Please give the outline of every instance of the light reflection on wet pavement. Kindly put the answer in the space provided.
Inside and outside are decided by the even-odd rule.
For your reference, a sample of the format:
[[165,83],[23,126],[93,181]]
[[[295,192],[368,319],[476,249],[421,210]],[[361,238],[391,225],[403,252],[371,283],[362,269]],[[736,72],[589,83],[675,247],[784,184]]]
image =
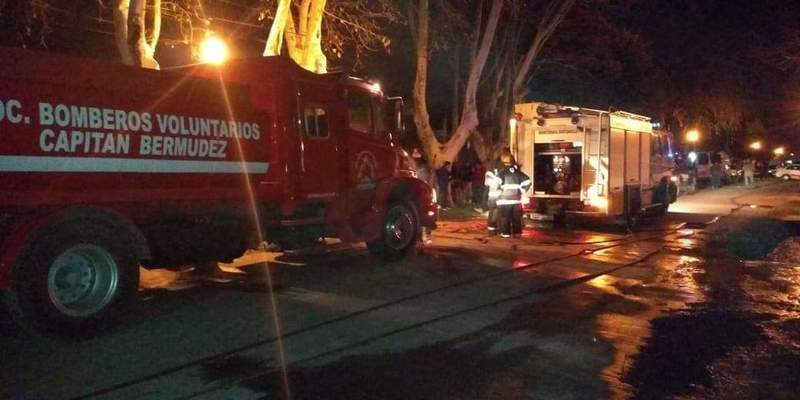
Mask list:
[[[510,266],[538,279],[549,277],[562,281],[577,281],[615,265],[631,263],[660,248],[666,250],[648,261],[563,288],[544,297],[514,306],[503,320],[462,336],[392,355],[390,360],[380,356],[352,356],[324,366],[294,371],[293,382],[309,389],[302,393],[309,397],[333,398],[311,388],[336,387],[337,397],[364,398],[526,399],[531,398],[718,398],[724,395],[734,398],[761,398],[758,391],[742,391],[743,384],[730,384],[738,380],[757,387],[769,386],[768,393],[782,399],[793,388],[786,365],[797,356],[798,271],[769,265],[743,269],[738,259],[719,257],[720,251],[708,242],[715,237],[696,229],[681,229],[654,237],[644,233],[625,234],[603,233],[573,235],[528,229],[521,239],[484,238],[483,246],[513,249]],[[483,236],[480,222],[446,225],[441,234],[443,248],[432,247],[429,257],[446,248],[453,234]],[[593,250],[573,259],[542,263],[541,250],[550,247]],[[755,366],[773,362],[779,363],[766,374],[735,368],[743,363]],[[277,388],[259,388],[277,394]],[[380,382],[376,388],[363,382]],[[785,352],[792,345],[796,352]]]
[[[737,259],[726,255],[715,241],[717,233],[702,232],[706,224],[696,224],[690,229],[681,229],[657,242],[666,251],[647,264],[636,266],[648,272],[636,274],[634,268],[596,277],[582,287],[571,288],[559,294],[557,304],[537,304],[538,309],[554,308],[551,315],[534,314],[526,318],[538,321],[529,331],[542,333],[546,326],[556,324],[556,331],[583,332],[592,342],[601,341],[611,344],[611,355],[598,375],[607,383],[606,391],[599,397],[622,398],[757,398],[793,398],[800,390],[800,376],[796,369],[800,361],[800,268],[776,263],[763,263],[746,267]],[[607,263],[619,263],[640,258],[648,247],[645,242],[599,250],[587,255],[586,259]],[[522,239],[532,239],[542,244],[564,241],[585,243],[623,241],[626,236],[618,234],[578,234],[571,240],[539,230],[527,230]],[[556,397],[576,391],[549,386],[545,389],[525,383],[528,398]],[[564,318],[572,320],[573,313],[583,317],[566,330]],[[530,261],[520,256],[512,263],[515,269]],[[559,275],[567,279],[580,278],[581,271]],[[580,398],[591,398],[590,392],[578,391]],[[564,370],[574,372],[574,366],[564,366]],[[556,367],[562,364],[555,360],[548,360]],[[548,267],[541,267],[535,273],[543,273]]]

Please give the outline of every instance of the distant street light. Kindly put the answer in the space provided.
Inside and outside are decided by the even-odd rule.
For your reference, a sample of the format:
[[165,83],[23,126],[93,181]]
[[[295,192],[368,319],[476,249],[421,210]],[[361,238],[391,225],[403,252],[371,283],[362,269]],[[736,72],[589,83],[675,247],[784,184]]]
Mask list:
[[200,62],[217,65],[222,65],[228,58],[228,49],[226,43],[217,37],[213,36],[208,36],[201,44],[199,50],[199,56]]
[[784,155],[785,151],[784,147],[778,147],[774,149],[773,152],[776,156],[780,156]]
[[691,143],[695,143],[699,141],[700,135],[699,131],[695,130],[697,129],[693,129],[686,132],[686,140]]
[[760,150],[762,147],[762,145],[760,141],[756,141],[752,143],[751,143],[749,147],[754,150]]

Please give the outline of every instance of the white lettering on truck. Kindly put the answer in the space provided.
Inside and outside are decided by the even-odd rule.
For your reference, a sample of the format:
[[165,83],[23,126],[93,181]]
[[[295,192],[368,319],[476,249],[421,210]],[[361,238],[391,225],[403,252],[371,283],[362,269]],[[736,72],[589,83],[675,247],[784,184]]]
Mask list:
[[[227,159],[228,140],[259,140],[261,136],[260,125],[255,123],[199,117],[191,117],[172,114],[155,114],[157,133],[153,134],[154,123],[152,113],[107,108],[39,102],[38,106],[40,127],[39,147],[42,152],[51,153],[114,154],[131,154],[131,135],[138,139],[138,155],[145,156]],[[22,104],[16,100],[0,101],[0,122],[4,119],[17,123],[24,120],[27,124],[30,120],[21,114]]]
[[45,152],[76,153],[93,154],[128,154],[130,150],[130,135],[117,133],[93,132],[59,130],[57,133],[51,129],[43,129],[40,135],[39,141],[40,149]]
[[141,131],[149,133],[152,129],[152,116],[146,112],[141,113],[134,111],[129,111],[92,107],[58,104],[54,106],[49,103],[41,102],[39,106],[39,119],[40,125],[45,126],[55,125],[61,128],[85,128],[136,132]]
[[0,99],[0,122],[6,119],[11,123],[17,124],[23,121],[23,115],[19,112],[22,106],[19,100],[11,99],[4,102]]
[[164,156],[195,157],[208,157],[224,159],[226,155],[227,142],[220,140],[215,140],[162,136],[142,135],[140,139],[139,155]]

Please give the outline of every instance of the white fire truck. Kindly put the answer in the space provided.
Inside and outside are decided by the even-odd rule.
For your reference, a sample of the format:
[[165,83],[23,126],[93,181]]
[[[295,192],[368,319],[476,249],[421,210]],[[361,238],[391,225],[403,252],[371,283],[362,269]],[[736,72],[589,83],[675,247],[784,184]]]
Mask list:
[[567,216],[607,217],[611,219],[631,222],[640,216],[651,214],[664,214],[677,196],[677,186],[672,179],[673,166],[670,134],[654,131],[649,117],[618,111],[613,112],[579,107],[569,107],[538,103],[516,104],[516,121],[512,124],[511,148],[522,168],[533,180],[533,187],[529,193],[530,201],[525,210],[536,219],[560,219]]

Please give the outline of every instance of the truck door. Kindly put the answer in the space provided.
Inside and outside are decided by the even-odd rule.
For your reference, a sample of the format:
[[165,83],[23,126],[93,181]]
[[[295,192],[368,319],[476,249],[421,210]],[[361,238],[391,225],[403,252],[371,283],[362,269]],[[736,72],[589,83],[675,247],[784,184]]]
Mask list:
[[338,139],[332,121],[332,111],[336,102],[336,93],[328,86],[300,81],[298,85],[298,111],[300,143],[300,161],[301,179],[298,183],[300,196],[309,199],[330,200],[337,196],[339,180],[336,175],[339,169]]
[[396,162],[394,150],[391,144],[385,118],[387,114],[382,111],[384,106],[379,97],[367,91],[350,87],[347,94],[348,118],[348,142],[349,175],[351,183],[357,192],[371,193],[379,181],[388,177],[392,176]]

